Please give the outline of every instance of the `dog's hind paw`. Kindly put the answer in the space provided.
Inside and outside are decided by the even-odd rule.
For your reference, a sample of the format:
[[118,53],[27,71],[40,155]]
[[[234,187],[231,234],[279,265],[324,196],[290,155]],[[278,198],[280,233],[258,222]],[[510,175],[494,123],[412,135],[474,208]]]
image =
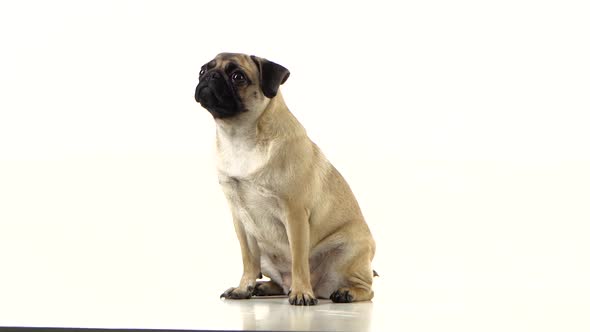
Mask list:
[[249,299],[253,296],[254,287],[248,287],[247,289],[243,289],[232,287],[228,289],[225,292],[220,295],[220,298],[231,299]]

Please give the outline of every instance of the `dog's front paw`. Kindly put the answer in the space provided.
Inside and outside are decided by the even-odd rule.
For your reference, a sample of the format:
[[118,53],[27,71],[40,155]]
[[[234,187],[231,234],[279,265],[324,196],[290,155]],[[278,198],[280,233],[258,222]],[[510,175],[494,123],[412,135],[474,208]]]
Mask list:
[[310,305],[314,305],[318,303],[318,300],[314,297],[313,292],[312,292],[293,291],[289,292],[289,303],[293,305],[302,305],[306,306]]
[[220,298],[233,299],[249,299],[253,296],[254,287],[248,287],[244,289],[232,287],[228,289],[225,292],[220,295]]

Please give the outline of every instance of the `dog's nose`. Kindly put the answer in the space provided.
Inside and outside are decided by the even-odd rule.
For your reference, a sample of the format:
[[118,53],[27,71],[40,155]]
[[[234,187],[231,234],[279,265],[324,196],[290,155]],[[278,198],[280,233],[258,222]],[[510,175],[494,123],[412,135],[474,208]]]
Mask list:
[[208,80],[217,80],[221,78],[221,74],[217,71],[212,71],[207,75],[205,79]]

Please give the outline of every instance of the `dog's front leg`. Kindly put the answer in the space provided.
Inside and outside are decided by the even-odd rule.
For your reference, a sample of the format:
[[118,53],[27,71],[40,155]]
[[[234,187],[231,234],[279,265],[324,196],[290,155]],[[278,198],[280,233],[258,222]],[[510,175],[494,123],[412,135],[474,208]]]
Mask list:
[[289,302],[294,305],[314,305],[318,302],[313,293],[310,278],[309,256],[310,248],[310,236],[309,213],[303,208],[289,207],[286,225],[287,234],[291,253],[292,265],[292,279],[291,290],[289,296]]
[[240,244],[243,266],[243,273],[238,287],[232,287],[226,290],[220,297],[230,299],[249,299],[253,294],[254,289],[256,285],[256,280],[261,276],[260,255],[259,247],[255,240],[247,235],[237,213],[235,213],[232,208],[232,212],[234,227]]

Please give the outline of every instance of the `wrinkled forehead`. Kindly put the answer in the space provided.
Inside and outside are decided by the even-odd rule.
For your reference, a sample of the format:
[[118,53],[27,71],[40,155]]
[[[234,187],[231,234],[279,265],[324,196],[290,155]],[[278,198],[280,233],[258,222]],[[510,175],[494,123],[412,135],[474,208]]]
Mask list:
[[257,73],[257,67],[253,60],[248,55],[236,53],[220,53],[212,60],[203,66],[204,68],[209,69],[215,68],[220,69],[225,72],[226,71],[231,71],[237,68],[241,69],[248,75],[255,76]]

